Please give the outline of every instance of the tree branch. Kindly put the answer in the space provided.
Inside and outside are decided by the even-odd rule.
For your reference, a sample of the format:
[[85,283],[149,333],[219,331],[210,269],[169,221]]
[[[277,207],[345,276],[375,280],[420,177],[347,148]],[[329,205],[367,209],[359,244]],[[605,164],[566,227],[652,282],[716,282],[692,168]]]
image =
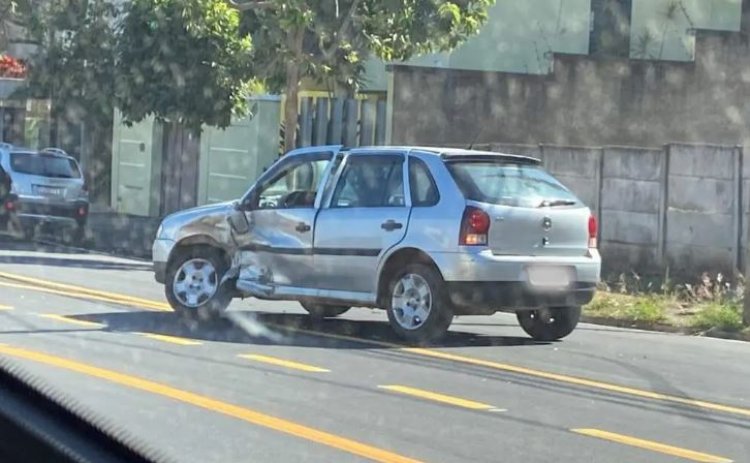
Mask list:
[[348,12],[342,23],[331,44],[326,48],[321,50],[322,55],[326,60],[330,60],[337,49],[343,37],[347,34],[352,22],[358,6],[362,0],[353,0]]
[[227,0],[230,5],[236,9],[240,11],[258,10],[265,9],[269,9],[274,7],[273,1],[259,0],[261,1],[239,2],[236,0]]

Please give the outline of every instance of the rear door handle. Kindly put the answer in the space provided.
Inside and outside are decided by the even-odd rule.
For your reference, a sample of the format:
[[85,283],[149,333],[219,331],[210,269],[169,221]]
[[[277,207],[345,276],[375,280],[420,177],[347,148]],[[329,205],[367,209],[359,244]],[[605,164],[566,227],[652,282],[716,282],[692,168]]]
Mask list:
[[294,229],[298,232],[302,233],[310,231],[311,227],[307,224],[303,222],[299,222]]
[[391,219],[381,224],[381,228],[387,231],[392,231],[396,229],[400,229],[403,228],[403,224],[395,221]]

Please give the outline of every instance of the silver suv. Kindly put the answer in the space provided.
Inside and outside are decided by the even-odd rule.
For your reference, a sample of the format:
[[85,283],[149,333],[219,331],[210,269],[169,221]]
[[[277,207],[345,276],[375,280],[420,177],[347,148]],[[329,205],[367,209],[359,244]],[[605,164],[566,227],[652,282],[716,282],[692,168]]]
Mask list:
[[66,154],[63,150],[52,148],[39,151],[16,147],[3,143],[0,147],[0,166],[10,178],[11,187],[10,192],[18,199],[15,203],[17,216],[27,237],[33,236],[35,228],[39,225],[60,225],[73,230],[77,238],[82,237],[89,211],[89,200],[88,191],[80,167],[75,159]]
[[403,338],[414,343],[436,339],[446,332],[454,315],[485,315],[501,311],[514,311],[522,328],[535,339],[548,341],[565,337],[576,327],[583,305],[591,300],[600,277],[600,256],[596,249],[597,223],[587,207],[541,167],[538,159],[490,152],[422,147],[381,147],[345,149],[335,145],[293,150],[264,173],[240,200],[195,208],[170,215],[163,220],[152,248],[156,280],[165,284],[166,297],[173,308],[182,315],[204,319],[220,316],[234,297],[298,301],[314,317],[334,317],[357,305],[385,309],[392,328]]

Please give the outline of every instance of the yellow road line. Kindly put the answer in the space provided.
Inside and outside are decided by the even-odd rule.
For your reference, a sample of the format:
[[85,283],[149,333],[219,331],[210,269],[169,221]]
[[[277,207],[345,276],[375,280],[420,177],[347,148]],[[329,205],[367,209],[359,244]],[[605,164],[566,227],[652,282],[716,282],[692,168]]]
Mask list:
[[157,334],[153,333],[136,333],[142,336],[152,339],[157,340],[164,342],[176,344],[181,345],[201,345],[202,342],[185,338],[173,336]]
[[456,397],[405,386],[397,385],[379,385],[378,388],[424,399],[475,410],[486,410],[495,409],[495,406]]
[[71,324],[95,328],[102,328],[106,327],[106,325],[99,323],[89,321],[81,320],[62,315],[54,314],[39,314],[40,317],[51,319]]
[[253,354],[240,354],[239,357],[265,363],[297,370],[308,372],[330,372],[330,370],[306,364],[263,355]]
[[131,304],[140,305],[158,310],[171,310],[168,304],[122,294],[92,289],[79,286],[45,280],[43,281],[35,278],[4,272],[0,272],[0,278],[23,283],[31,284],[35,286],[43,286],[47,288],[66,292],[78,293],[105,299],[109,299],[123,302],[127,302]]
[[0,304],[0,310],[5,311],[13,310],[13,308],[12,306],[4,305]]
[[399,463],[418,463],[418,461],[395,453],[350,439],[246,408],[156,382],[79,362],[30,350],[0,345],[0,353],[83,374],[135,389],[166,397],[267,428],[324,445],[378,462]]
[[[543,379],[648,399],[667,402],[720,412],[746,416],[750,416],[750,409],[726,405],[709,401],[697,400],[639,389],[600,381],[496,362],[431,349],[406,347],[400,344],[316,331],[274,324],[268,325],[281,329],[321,337],[356,342],[362,344],[394,349],[420,356],[434,358],[535,377]],[[105,293],[111,295],[108,301],[128,305],[134,305],[140,308],[153,308],[157,310],[171,310],[168,304],[144,299],[137,299],[145,303],[138,304],[123,302],[131,296],[118,295],[114,293]],[[36,286],[16,286],[32,290],[53,292],[41,286],[49,284],[60,286],[61,284],[22,277],[4,272],[0,272],[0,278],[32,280]],[[59,292],[62,294],[93,299],[101,298],[91,293],[104,293],[99,291],[91,290],[70,285],[61,285],[70,288],[74,288],[79,292]],[[0,285],[13,286],[7,283],[0,282]],[[111,298],[117,296],[117,301]]]
[[31,286],[31,285],[11,283],[4,282],[0,282],[0,286],[31,290],[35,291],[64,296],[80,298],[129,306],[139,308],[147,308],[155,310],[166,310],[162,308],[156,308],[153,301],[150,306],[121,299],[117,299],[109,297],[98,296],[90,294],[63,290],[57,290],[38,285]]
[[682,458],[698,462],[711,463],[731,463],[732,460],[722,457],[672,446],[652,441],[637,438],[596,429],[571,429],[572,432],[640,448],[668,455]]
[[425,356],[480,366],[565,383],[613,392],[622,394],[691,406],[709,410],[746,416],[750,416],[750,409],[725,405],[717,403],[680,397],[593,380],[507,364],[422,348],[402,348],[403,351]]

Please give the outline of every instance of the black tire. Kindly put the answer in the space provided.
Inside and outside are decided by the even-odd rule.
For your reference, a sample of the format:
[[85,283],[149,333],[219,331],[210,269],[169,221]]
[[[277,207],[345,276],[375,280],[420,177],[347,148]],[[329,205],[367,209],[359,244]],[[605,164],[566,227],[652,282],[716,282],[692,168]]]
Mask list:
[[170,305],[178,315],[186,319],[202,322],[210,322],[220,320],[232,299],[232,291],[225,285],[220,285],[212,296],[194,307],[183,304],[175,293],[174,287],[176,274],[187,261],[194,259],[204,259],[210,262],[215,270],[215,280],[217,285],[228,269],[228,264],[219,250],[205,246],[195,246],[179,250],[170,260],[167,267],[165,285],[165,295]]
[[524,311],[520,311],[516,313],[520,325],[525,332],[535,340],[540,341],[553,341],[561,339],[568,335],[574,330],[578,323],[581,315],[581,307],[561,307],[545,309],[550,311],[549,317],[545,317],[539,310]]
[[76,227],[73,232],[71,240],[74,245],[80,245],[84,243],[86,236],[86,226],[85,222],[81,223],[77,223]]
[[36,226],[32,225],[27,225],[22,227],[22,235],[24,240],[29,242],[33,241],[36,237],[37,233]]
[[314,319],[332,318],[343,314],[352,308],[347,306],[323,304],[308,302],[299,302],[302,306],[310,315]]
[[[439,340],[444,337],[453,319],[453,306],[445,287],[445,282],[437,269],[430,265],[416,263],[411,264],[392,274],[388,286],[388,293],[384,296],[389,323],[397,335],[409,343],[421,344]],[[411,329],[404,328],[397,320],[396,308],[392,307],[392,297],[399,281],[408,274],[418,275],[423,278],[429,287],[431,296],[431,307],[427,319],[422,322],[421,326]]]

